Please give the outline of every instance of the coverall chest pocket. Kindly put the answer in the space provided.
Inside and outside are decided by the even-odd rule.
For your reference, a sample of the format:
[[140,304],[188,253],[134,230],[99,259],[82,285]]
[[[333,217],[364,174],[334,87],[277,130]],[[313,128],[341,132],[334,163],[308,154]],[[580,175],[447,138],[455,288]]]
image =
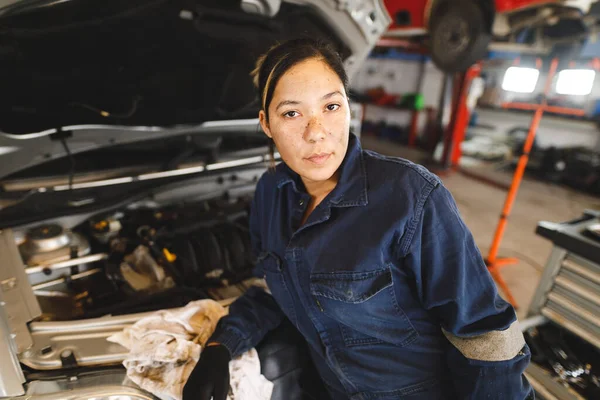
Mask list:
[[284,264],[281,258],[274,252],[264,252],[259,255],[257,262],[257,265],[262,273],[273,298],[275,299],[282,310],[293,323],[297,324],[296,316],[291,297],[284,275]]
[[311,276],[310,291],[321,306],[322,310],[341,324],[341,332],[346,346],[356,346],[373,344],[385,342],[400,346],[404,346],[414,341],[419,335],[404,312],[399,306],[395,296],[390,267],[381,269],[368,271],[352,272],[314,273]]

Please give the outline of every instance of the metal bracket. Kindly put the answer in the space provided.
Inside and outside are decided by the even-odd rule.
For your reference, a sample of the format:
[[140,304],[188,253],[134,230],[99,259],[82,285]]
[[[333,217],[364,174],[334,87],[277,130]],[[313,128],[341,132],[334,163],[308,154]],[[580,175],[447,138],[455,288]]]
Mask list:
[[18,355],[34,344],[27,324],[42,313],[28,280],[12,231],[8,229],[0,232],[0,366],[0,397],[9,396],[15,396],[24,394],[23,384],[25,379],[19,363]]
[[4,309],[6,302],[3,301],[2,291],[0,291],[0,381],[0,398],[7,396],[15,396],[24,394],[23,384],[25,380],[23,373],[20,367],[19,360],[17,356],[17,351],[14,333],[12,333],[8,323],[9,321]]
[[33,345],[27,324],[34,319],[41,315],[41,311],[38,302],[28,281],[27,275],[12,232],[9,228],[0,232],[0,253],[2,257],[0,260],[0,295],[4,310],[7,316],[7,323],[11,331],[11,334],[15,336],[15,342],[17,346],[17,351],[20,353]]

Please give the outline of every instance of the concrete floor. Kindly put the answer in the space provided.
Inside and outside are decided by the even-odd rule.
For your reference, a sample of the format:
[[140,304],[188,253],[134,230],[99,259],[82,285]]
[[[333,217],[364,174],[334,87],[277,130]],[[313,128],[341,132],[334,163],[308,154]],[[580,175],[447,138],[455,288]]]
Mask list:
[[[552,243],[536,235],[535,231],[538,221],[564,222],[580,216],[584,209],[600,209],[600,198],[580,193],[565,187],[525,178],[522,183],[499,251],[499,256],[515,257],[520,260],[518,264],[503,268],[502,273],[519,306],[518,315],[521,320],[525,317],[544,265],[552,247]],[[463,218],[473,234],[483,256],[487,256],[506,196],[506,191],[470,178],[460,173],[456,172],[441,177],[447,188],[452,192]],[[418,163],[422,161],[423,153],[371,137],[362,137],[363,147],[388,155],[403,157]],[[490,171],[486,173],[497,180],[509,183],[512,177],[509,173]]]

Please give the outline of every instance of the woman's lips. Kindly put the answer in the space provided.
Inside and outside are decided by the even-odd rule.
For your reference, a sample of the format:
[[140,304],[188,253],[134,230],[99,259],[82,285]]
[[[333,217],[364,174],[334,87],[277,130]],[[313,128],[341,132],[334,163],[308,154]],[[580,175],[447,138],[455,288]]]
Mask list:
[[330,157],[332,153],[317,153],[319,154],[314,154],[307,158],[305,159],[308,161],[314,164],[319,165],[323,165]]

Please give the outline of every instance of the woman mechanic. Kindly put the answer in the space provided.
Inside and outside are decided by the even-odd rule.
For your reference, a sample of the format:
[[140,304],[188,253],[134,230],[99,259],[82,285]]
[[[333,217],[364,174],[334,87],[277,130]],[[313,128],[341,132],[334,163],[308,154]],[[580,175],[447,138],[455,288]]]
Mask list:
[[346,74],[340,57],[330,46],[308,39],[296,39],[276,46],[259,60],[254,75],[262,104],[259,119],[263,130],[276,146],[284,161],[263,175],[257,185],[250,218],[251,240],[258,257],[257,270],[266,280],[269,291],[254,287],[231,305],[229,315],[221,320],[184,388],[183,400],[225,400],[229,386],[228,361],[258,344],[268,331],[275,329],[286,316],[306,339],[315,365],[332,399],[533,399],[533,391],[523,374],[531,355],[519,328],[513,308],[500,297],[469,231],[462,220],[452,197],[437,177],[419,165],[362,149],[359,140],[349,132],[350,115]]

